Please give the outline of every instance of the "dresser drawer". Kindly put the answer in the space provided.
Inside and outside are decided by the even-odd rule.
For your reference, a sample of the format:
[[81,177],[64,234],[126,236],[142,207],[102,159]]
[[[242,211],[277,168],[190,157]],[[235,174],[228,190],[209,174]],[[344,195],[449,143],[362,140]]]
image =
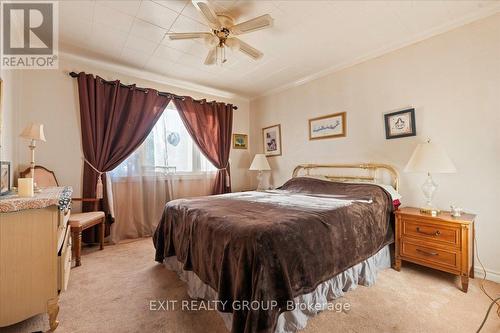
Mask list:
[[460,270],[460,251],[451,248],[447,249],[439,249],[428,246],[423,245],[415,244],[408,240],[404,239],[403,238],[401,246],[401,256],[404,258],[415,259],[421,262],[433,264],[445,267],[449,269],[456,270]]
[[64,227],[66,226],[69,219],[71,210],[69,208],[64,210],[59,210],[59,228]]
[[58,256],[58,289],[61,293],[66,290],[69,279],[69,275],[70,273],[72,256],[71,245],[72,245],[70,228],[67,228],[66,233],[62,247],[60,252]]
[[70,215],[70,209],[68,209],[64,211],[58,210],[57,216],[58,222],[58,229],[57,233],[58,245],[58,251],[60,251],[63,242],[65,237],[68,224],[68,222]]
[[459,226],[449,226],[442,224],[444,223],[437,224],[430,222],[403,217],[402,220],[402,237],[411,237],[442,244],[445,245],[452,245],[457,247],[461,247],[461,239],[460,234],[461,230]]

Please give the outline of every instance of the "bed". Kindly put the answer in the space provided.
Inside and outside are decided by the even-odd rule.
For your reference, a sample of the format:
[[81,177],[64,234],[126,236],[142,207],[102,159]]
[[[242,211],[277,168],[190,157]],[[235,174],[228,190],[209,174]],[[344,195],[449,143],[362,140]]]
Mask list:
[[[388,246],[394,240],[393,225],[393,189],[397,191],[399,179],[397,171],[391,166],[380,164],[358,164],[328,165],[307,164],[296,167],[291,179],[277,190],[233,193],[206,197],[174,200],[168,203],[153,238],[157,261],[176,271],[187,284],[190,297],[217,301],[217,308],[231,332],[292,332],[304,327],[308,317],[325,309],[330,301],[358,284],[371,285],[374,281],[378,270],[391,265]],[[349,173],[344,175],[314,174],[313,170],[337,170],[362,171],[367,174]],[[390,187],[382,186],[382,170],[389,176]],[[300,307],[304,302],[314,306]]]

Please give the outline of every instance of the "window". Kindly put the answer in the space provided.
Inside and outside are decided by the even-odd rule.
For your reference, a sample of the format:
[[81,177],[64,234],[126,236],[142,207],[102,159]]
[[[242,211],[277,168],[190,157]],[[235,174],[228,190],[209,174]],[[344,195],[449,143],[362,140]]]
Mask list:
[[113,171],[113,176],[128,176],[163,173],[190,174],[217,170],[206,158],[201,152],[187,131],[173,103],[170,103],[142,145]]

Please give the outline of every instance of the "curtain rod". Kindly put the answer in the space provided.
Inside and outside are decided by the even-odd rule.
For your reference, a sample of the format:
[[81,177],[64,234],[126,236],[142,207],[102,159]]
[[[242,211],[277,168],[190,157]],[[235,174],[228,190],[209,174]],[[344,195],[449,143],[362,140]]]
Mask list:
[[[158,92],[159,95],[164,96],[170,98],[174,98],[180,100],[185,100],[185,97],[177,95],[170,93],[162,92]],[[69,74],[72,78],[76,78],[78,77],[78,73],[74,72],[70,72]],[[192,100],[199,103],[204,103],[207,101],[203,100],[196,100]],[[141,88],[136,88],[136,90],[144,92],[148,90]],[[128,86],[124,84],[120,83],[120,86],[127,88],[129,88],[132,86]],[[109,81],[103,80],[104,82],[110,84],[112,84],[116,81]],[[237,110],[238,108],[237,106],[233,105],[232,106],[233,110]]]

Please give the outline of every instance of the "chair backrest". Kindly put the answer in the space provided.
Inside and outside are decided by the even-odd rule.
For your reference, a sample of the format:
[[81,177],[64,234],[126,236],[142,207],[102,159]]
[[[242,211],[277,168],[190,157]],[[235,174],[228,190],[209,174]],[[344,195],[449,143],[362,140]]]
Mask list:
[[[37,185],[37,186],[42,188],[45,187],[50,187],[59,186],[57,179],[54,172],[42,166],[36,165],[34,171],[34,181]],[[19,174],[22,178],[27,177],[31,177],[31,170],[32,169],[28,168]]]

